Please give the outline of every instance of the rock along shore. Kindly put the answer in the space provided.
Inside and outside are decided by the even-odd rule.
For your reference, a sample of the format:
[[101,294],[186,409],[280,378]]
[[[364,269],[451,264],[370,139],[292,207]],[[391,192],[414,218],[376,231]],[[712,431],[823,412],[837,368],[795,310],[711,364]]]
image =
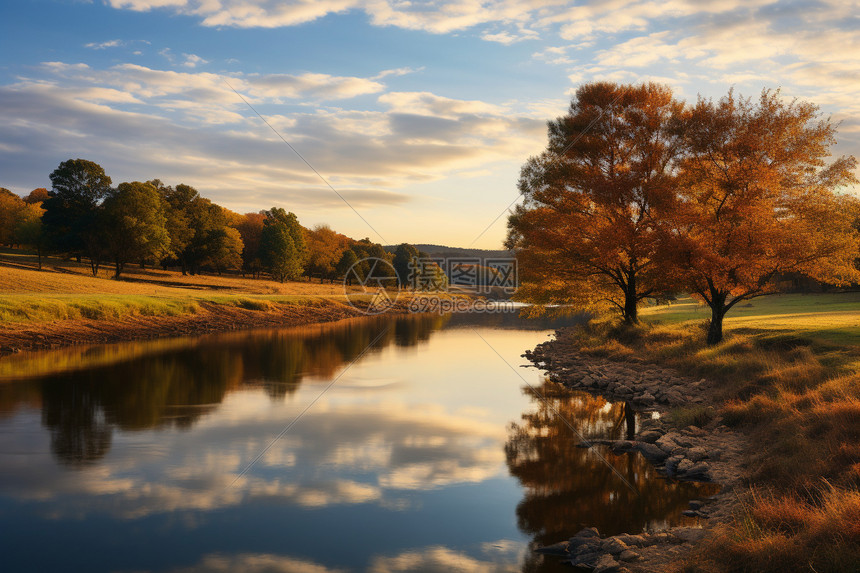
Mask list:
[[[643,417],[633,440],[594,440],[580,445],[587,447],[597,444],[608,446],[615,453],[641,453],[668,479],[718,483],[721,487],[720,492],[705,499],[691,501],[683,515],[697,519],[694,527],[675,527],[660,531],[618,535],[602,539],[595,528],[584,529],[569,539],[537,550],[541,554],[556,556],[577,567],[598,573],[651,571],[660,570],[680,558],[708,535],[713,527],[731,517],[738,487],[743,486],[741,458],[747,446],[746,437],[725,427],[716,411],[713,385],[706,379],[695,380],[656,365],[633,361],[616,362],[580,353],[569,328],[557,331],[555,339],[543,343],[523,355],[539,367],[547,371],[548,378],[573,390],[584,391],[613,402],[625,401],[640,413],[652,414],[651,418]],[[704,426],[673,427],[666,415],[672,407],[697,406],[710,409],[710,421]]]

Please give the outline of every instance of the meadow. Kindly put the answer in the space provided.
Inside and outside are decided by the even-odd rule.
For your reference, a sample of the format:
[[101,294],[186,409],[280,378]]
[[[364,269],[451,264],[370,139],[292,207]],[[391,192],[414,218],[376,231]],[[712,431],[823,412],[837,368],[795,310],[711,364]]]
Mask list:
[[[260,326],[290,325],[344,318],[357,314],[348,304],[342,283],[321,283],[317,280],[279,282],[263,278],[257,279],[234,274],[183,275],[178,271],[153,268],[129,267],[122,279],[114,279],[111,269],[103,268],[93,277],[88,263],[53,257],[42,257],[42,269],[38,270],[36,254],[23,250],[1,249],[0,254],[0,345],[12,348],[38,348],[136,338],[135,329],[143,339],[163,335],[182,335],[205,331]],[[351,287],[351,296],[360,296],[360,287]],[[46,338],[51,339],[46,345],[38,342]]]

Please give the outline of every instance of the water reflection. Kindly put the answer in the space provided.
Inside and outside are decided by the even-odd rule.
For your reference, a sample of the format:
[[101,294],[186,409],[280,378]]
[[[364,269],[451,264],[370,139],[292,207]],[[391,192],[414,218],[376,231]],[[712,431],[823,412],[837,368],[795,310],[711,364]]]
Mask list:
[[38,368],[51,364],[79,364],[81,356],[98,355],[99,365],[82,370],[74,369],[42,375],[37,382],[0,385],[0,409],[7,414],[16,410],[22,398],[41,395],[42,422],[50,430],[52,451],[62,463],[74,466],[91,463],[103,457],[110,448],[113,428],[130,431],[167,426],[186,428],[221,403],[228,391],[253,385],[261,385],[272,399],[280,400],[294,393],[304,379],[328,379],[364,351],[382,331],[386,333],[369,348],[371,353],[392,344],[401,347],[412,346],[426,340],[448,320],[447,316],[416,315],[399,317],[359,320],[276,331],[266,331],[202,338],[194,343],[176,347],[174,341],[149,345],[148,352],[134,351],[134,345],[115,345],[108,351],[93,349],[59,351],[54,362],[43,360],[45,353],[22,357],[36,369],[22,368],[30,379],[39,375]]
[[[522,390],[532,397],[535,409],[522,415],[522,421],[511,425],[505,451],[510,472],[523,484],[525,494],[516,511],[520,528],[531,535],[537,544],[546,545],[565,539],[582,527],[595,526],[604,534],[632,533],[682,522],[681,511],[687,508],[687,502],[699,495],[714,493],[714,486],[671,482],[660,478],[654,467],[641,456],[625,454],[614,455],[606,447],[594,446],[595,451],[577,446],[579,441],[561,417],[566,418],[585,439],[627,439],[635,429],[635,418],[632,411],[622,403],[611,404],[599,397],[580,392],[572,393],[549,381],[537,389],[547,402],[535,396],[530,387]],[[630,489],[613,471],[609,464],[637,490]]]
[[[521,352],[546,338],[548,323],[519,323],[507,317],[387,317],[320,326],[68,351],[20,358],[28,365],[18,381],[0,384],[0,524],[5,570],[304,571],[309,573],[343,571],[478,571],[482,572],[555,571],[558,564],[534,557],[527,544],[559,541],[583,524],[630,530],[665,520],[686,502],[685,493],[654,478],[651,468],[631,457],[608,457],[638,487],[647,501],[633,498],[593,456],[575,446],[578,440],[543,404],[520,391],[522,382],[494,352],[519,365]],[[636,419],[629,410],[582,395],[570,397],[531,368],[521,371],[588,437],[622,437],[635,429]],[[385,333],[286,434],[282,430],[381,333]],[[43,538],[55,540],[56,552],[33,552]],[[477,327],[493,349],[471,331]],[[160,547],[158,552],[141,552],[140,547]]]

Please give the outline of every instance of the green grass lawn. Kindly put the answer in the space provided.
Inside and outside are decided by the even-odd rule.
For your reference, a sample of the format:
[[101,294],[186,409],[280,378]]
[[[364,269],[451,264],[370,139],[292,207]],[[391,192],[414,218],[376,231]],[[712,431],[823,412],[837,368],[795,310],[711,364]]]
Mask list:
[[[740,303],[731,309],[725,319],[724,326],[726,333],[758,334],[785,337],[795,336],[843,345],[860,345],[860,291],[839,293],[792,294],[769,295]],[[640,312],[642,320],[649,323],[680,323],[690,321],[703,321],[710,318],[710,309],[705,305],[689,297],[685,297],[670,305],[644,307]]]

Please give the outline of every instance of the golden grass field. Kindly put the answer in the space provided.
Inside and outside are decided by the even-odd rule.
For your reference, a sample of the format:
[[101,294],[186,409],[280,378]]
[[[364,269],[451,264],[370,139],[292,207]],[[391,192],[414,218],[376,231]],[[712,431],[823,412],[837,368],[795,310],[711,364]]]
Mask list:
[[34,273],[37,267],[36,257],[26,251],[2,249],[0,253],[0,294],[32,294],[36,293],[79,294],[174,295],[188,295],[215,292],[239,294],[292,295],[334,295],[343,294],[343,288],[340,282],[333,284],[320,284],[316,282],[294,282],[280,283],[272,280],[244,278],[240,275],[207,275],[183,276],[179,271],[164,271],[158,268],[141,269],[135,266],[128,266],[120,280],[113,280],[113,268],[109,265],[102,266],[97,277],[92,276],[89,264],[55,258],[43,258],[43,271]]
[[312,300],[345,301],[344,286],[338,282],[334,284],[302,281],[282,283],[266,279],[245,278],[239,275],[183,275],[179,272],[159,269],[130,267],[119,280],[112,279],[113,272],[109,265],[100,269],[98,276],[92,276],[89,264],[55,258],[44,258],[42,271],[37,270],[36,258],[27,252],[6,249],[0,252],[0,323],[23,322],[33,323],[73,319],[116,319],[131,315],[154,316],[175,316],[198,312],[202,303],[229,305],[255,310],[264,310],[268,303],[300,303]]
[[[18,350],[36,350],[86,344],[100,344],[119,341],[195,335],[241,329],[295,326],[333,321],[363,315],[350,304],[356,297],[369,300],[375,295],[372,290],[365,292],[359,287],[348,287],[349,297],[341,282],[319,284],[318,280],[279,283],[265,278],[257,279],[234,274],[185,276],[174,270],[131,267],[117,281],[109,265],[99,270],[98,276],[92,276],[89,264],[52,257],[43,259],[42,270],[38,270],[36,256],[26,251],[0,249],[0,355]],[[409,295],[398,298],[398,308],[405,308]]]

